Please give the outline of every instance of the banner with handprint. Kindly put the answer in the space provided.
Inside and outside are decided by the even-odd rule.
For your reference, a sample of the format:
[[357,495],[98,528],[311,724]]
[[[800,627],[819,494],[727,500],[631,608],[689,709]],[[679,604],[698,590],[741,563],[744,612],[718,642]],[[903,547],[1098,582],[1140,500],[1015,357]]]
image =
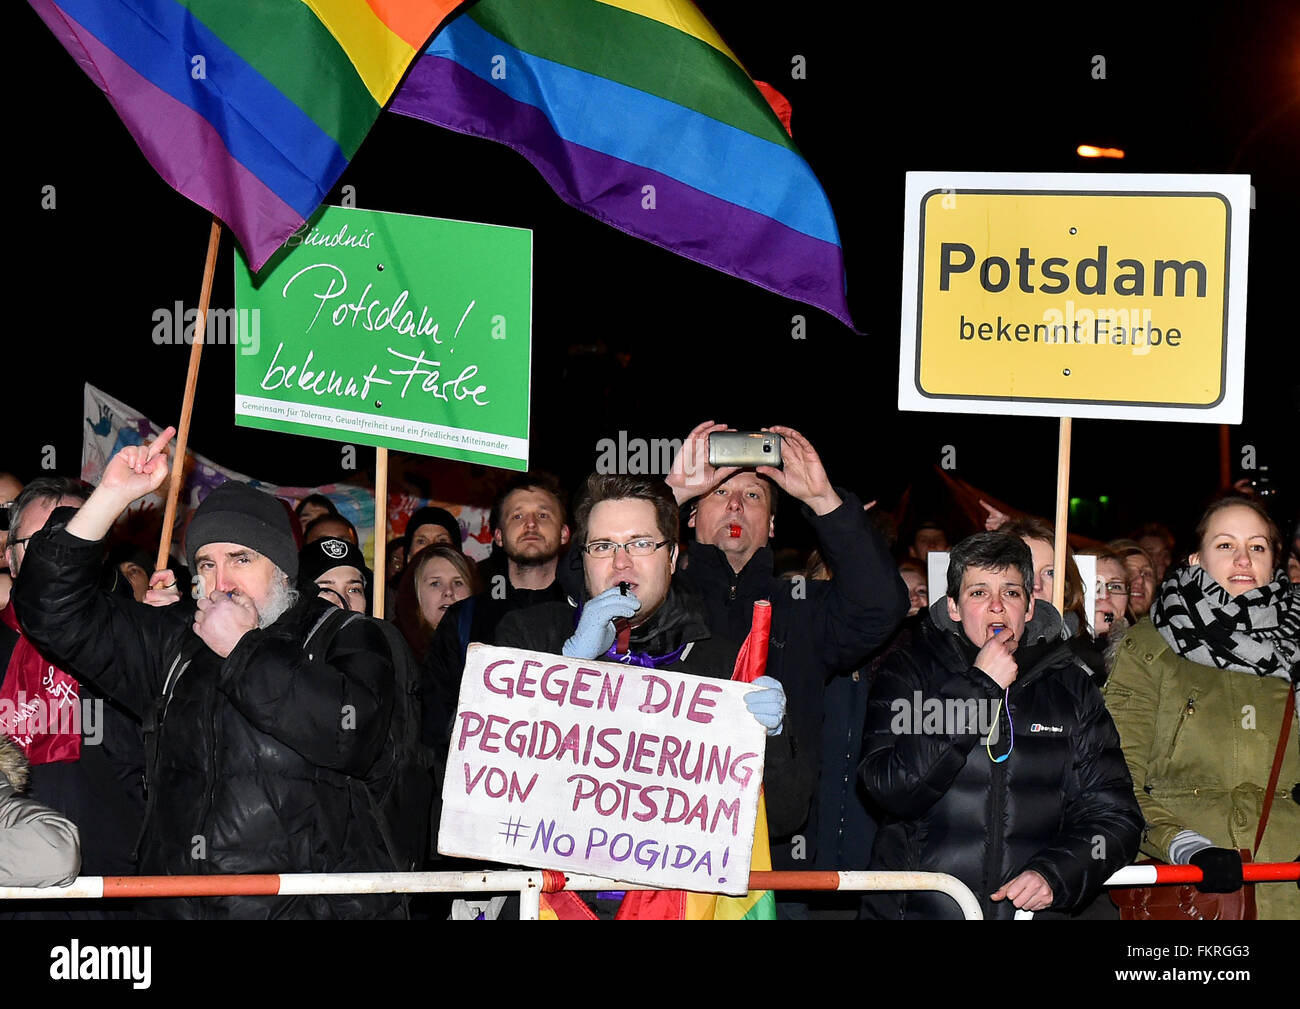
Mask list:
[[[374,489],[345,483],[332,483],[315,487],[291,487],[269,483],[226,468],[195,452],[187,451],[173,543],[173,553],[178,557],[189,516],[211,490],[228,480],[239,480],[283,499],[292,506],[311,493],[325,494],[358,531],[359,545],[374,568]],[[152,441],[164,428],[129,406],[87,383],[83,399],[84,422],[81,479],[97,485],[109,460],[124,447]],[[401,494],[389,494],[387,512],[390,539],[403,533],[409,517],[419,508],[432,503],[446,509],[459,519],[466,555],[481,561],[492,551],[488,525],[489,512],[486,508]],[[151,549],[156,546],[165,504],[166,483],[158,491],[140,499],[118,523],[117,537]]]

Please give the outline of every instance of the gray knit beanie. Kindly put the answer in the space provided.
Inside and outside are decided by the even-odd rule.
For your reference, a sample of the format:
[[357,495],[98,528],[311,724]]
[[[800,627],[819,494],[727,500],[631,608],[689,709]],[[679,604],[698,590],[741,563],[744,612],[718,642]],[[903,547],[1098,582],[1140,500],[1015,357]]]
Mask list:
[[291,584],[296,583],[298,568],[298,550],[290,524],[290,513],[278,498],[232,479],[211,491],[196,510],[186,533],[187,558],[191,571],[197,572],[195,555],[202,546],[216,542],[229,542],[250,548],[267,557],[288,576]]

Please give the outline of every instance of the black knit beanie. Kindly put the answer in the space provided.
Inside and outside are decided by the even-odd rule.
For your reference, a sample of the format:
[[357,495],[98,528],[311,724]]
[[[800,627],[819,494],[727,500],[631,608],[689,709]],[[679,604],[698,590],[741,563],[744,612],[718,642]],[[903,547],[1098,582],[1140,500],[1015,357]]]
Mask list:
[[277,498],[239,481],[231,480],[212,490],[196,510],[186,533],[186,550],[190,569],[196,571],[195,554],[204,545],[216,542],[229,542],[250,548],[267,557],[288,576],[291,583],[296,583],[298,568],[298,552],[290,522],[289,512]]
[[373,581],[373,576],[360,549],[349,541],[336,538],[326,538],[306,545],[300,552],[298,586],[305,591],[325,572],[339,566],[355,567],[361,574],[364,582],[368,585]]
[[445,509],[435,506],[424,506],[413,513],[405,528],[404,539],[407,560],[411,555],[411,542],[416,531],[423,525],[439,525],[447,530],[451,538],[450,545],[459,550],[463,550],[463,538],[457,519]]

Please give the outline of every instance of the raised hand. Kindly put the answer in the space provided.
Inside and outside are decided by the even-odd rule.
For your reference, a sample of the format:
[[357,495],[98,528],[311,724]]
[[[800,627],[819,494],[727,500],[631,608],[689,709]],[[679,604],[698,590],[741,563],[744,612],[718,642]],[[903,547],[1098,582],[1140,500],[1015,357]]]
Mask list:
[[154,491],[167,479],[169,468],[166,447],[176,432],[174,427],[167,427],[151,444],[125,447],[110,460],[98,485],[85,504],[67,524],[67,532],[86,541],[94,542],[103,538],[120,515],[133,501]]
[[613,645],[617,634],[614,623],[615,619],[632,617],[640,608],[641,603],[634,594],[624,595],[619,586],[614,586],[589,600],[585,605],[574,633],[562,646],[562,655],[585,659],[594,659],[603,654]]
[[717,432],[731,430],[726,424],[716,423],[710,420],[697,425],[686,438],[665,481],[672,490],[679,506],[697,497],[704,495],[738,471],[738,467],[714,467],[709,464],[708,435]]
[[1013,655],[1016,645],[1008,630],[989,638],[981,648],[974,662],[974,666],[986,674],[1005,690],[1018,676],[1018,666]]
[[108,495],[123,507],[157,489],[167,478],[169,471],[169,460],[165,450],[176,431],[174,427],[167,427],[152,443],[124,447],[107,464],[97,489]]
[[782,467],[759,466],[758,473],[771,479],[782,489],[809,507],[816,515],[825,515],[839,507],[843,502],[830,484],[819,456],[809,441],[791,427],[775,426],[765,429],[782,435]]
[[986,531],[995,531],[999,529],[1009,521],[1009,516],[1003,512],[984,501],[981,498],[978,503],[987,510],[988,514],[985,521],[985,527]]

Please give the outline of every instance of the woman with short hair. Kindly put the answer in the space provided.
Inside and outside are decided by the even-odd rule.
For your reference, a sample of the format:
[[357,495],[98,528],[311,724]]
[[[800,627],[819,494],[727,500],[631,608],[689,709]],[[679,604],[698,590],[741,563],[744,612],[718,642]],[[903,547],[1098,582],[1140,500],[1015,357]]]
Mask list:
[[1130,586],[1128,603],[1129,607],[1127,618],[1131,623],[1135,623],[1149,613],[1158,581],[1155,566],[1149,554],[1135,541],[1126,539],[1110,541],[1109,548],[1119,555],[1128,574]]

